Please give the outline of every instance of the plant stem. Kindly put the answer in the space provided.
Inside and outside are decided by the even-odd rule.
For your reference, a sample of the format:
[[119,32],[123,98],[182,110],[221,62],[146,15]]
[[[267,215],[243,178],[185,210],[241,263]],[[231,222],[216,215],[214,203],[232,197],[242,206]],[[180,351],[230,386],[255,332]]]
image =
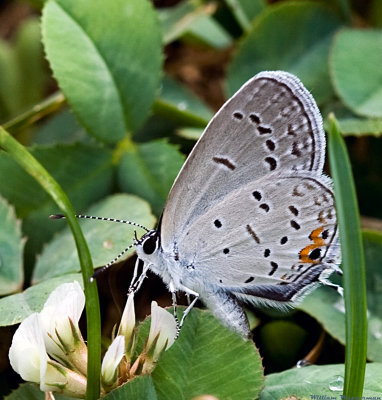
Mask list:
[[14,133],[18,131],[27,125],[29,125],[56,111],[61,108],[65,101],[64,95],[60,92],[57,92],[52,95],[40,103],[34,106],[29,110],[9,121],[2,126],[8,131]]
[[27,149],[14,139],[7,131],[0,127],[0,146],[28,173],[36,180],[55,202],[65,215],[67,219],[75,240],[79,257],[84,284],[86,300],[87,330],[88,356],[87,385],[86,399],[95,400],[99,398],[100,382],[100,358],[101,360],[100,319],[99,302],[96,282],[89,282],[93,272],[92,261],[88,247],[77,220],[70,202],[63,190],[47,171],[27,150]]

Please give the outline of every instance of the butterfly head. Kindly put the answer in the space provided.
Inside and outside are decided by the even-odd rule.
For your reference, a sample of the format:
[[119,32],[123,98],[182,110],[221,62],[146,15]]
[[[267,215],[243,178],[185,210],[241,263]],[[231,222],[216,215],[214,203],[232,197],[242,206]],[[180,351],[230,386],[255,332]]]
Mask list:
[[160,236],[158,230],[151,230],[143,235],[140,239],[136,238],[134,243],[136,247],[136,252],[139,258],[145,261],[150,261],[151,258],[156,256],[156,254],[160,246]]

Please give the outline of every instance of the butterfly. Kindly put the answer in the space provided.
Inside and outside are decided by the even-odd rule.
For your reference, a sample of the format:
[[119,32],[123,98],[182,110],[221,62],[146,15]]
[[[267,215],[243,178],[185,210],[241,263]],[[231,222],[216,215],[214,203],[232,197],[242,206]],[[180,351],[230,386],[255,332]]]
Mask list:
[[182,291],[195,297],[183,316],[180,326],[197,299],[201,299],[222,323],[245,338],[250,333],[247,319],[241,305],[245,302],[284,309],[294,305],[321,283],[341,289],[326,279],[334,272],[342,273],[338,266],[341,258],[334,197],[330,178],[322,174],[325,157],[325,136],[320,113],[314,99],[296,76],[279,70],[258,73],[240,88],[222,107],[212,119],[190,154],[172,186],[157,229],[148,232],[135,241],[137,257],[143,262],[145,272],[149,269],[161,277],[172,293]]

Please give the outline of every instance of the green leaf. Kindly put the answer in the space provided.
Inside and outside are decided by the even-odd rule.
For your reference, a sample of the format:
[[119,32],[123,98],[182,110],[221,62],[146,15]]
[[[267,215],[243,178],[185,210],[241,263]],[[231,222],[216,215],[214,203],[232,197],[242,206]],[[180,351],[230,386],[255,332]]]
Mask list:
[[[134,230],[140,229],[135,226],[112,222],[100,221],[86,220],[81,222],[81,226],[88,243],[92,258],[94,267],[102,266],[114,259],[118,254],[134,241]],[[44,249],[37,262],[34,272],[33,281],[38,282],[53,277],[79,271],[80,268],[72,234],[67,227],[51,241]],[[110,196],[97,204],[93,206],[87,211],[86,215],[124,219],[144,225],[149,229],[153,226],[155,219],[151,213],[148,204],[138,197],[124,194]],[[121,260],[132,254],[135,249],[130,249]],[[61,225],[59,221],[51,221],[51,223],[57,223]]]
[[[316,366],[310,366],[302,368],[295,368],[279,373],[271,374],[266,376],[265,385],[264,389],[260,395],[260,400],[291,399],[340,399],[342,394],[344,370],[344,365],[338,365]],[[363,395],[364,397],[360,396],[357,398],[379,398],[382,392],[382,381],[380,378],[382,374],[382,364],[375,363],[366,365],[365,385]],[[353,397],[343,397],[347,399]]]
[[244,31],[248,31],[251,26],[251,21],[265,9],[266,5],[264,0],[224,0],[230,9],[238,23]]
[[274,371],[288,368],[295,365],[297,357],[303,346],[308,335],[304,329],[295,323],[283,320],[274,320],[265,324],[259,328],[259,337],[260,343],[258,343],[262,356],[266,359],[269,364],[273,366]]
[[[260,356],[252,341],[246,341],[220,324],[208,311],[204,311],[194,308],[188,316],[183,326],[179,337],[172,347],[162,354],[152,375],[157,394],[159,400],[167,400],[190,399],[199,395],[208,394],[216,397],[220,400],[253,400],[259,393],[263,384],[263,373]],[[149,318],[140,327],[138,348],[142,346],[149,333]]]
[[189,30],[198,20],[213,13],[215,9],[215,7],[211,5],[203,5],[198,1],[190,0],[186,0],[172,7],[164,8],[158,10],[158,16],[161,23],[164,44],[168,44],[177,39],[183,36],[185,32]]
[[365,252],[365,258],[367,269],[367,289],[368,311],[368,358],[371,360],[382,362],[382,284],[382,272],[381,268],[382,262],[382,233],[374,231],[364,231],[363,236]]
[[14,55],[14,51],[8,43],[0,39],[0,88],[1,86],[0,95],[0,114],[1,122],[4,122],[8,119],[16,114],[19,109],[17,90],[19,75],[18,66]]
[[370,5],[368,9],[368,13],[370,21],[372,26],[380,28],[382,27],[382,4],[380,0],[372,0]]
[[252,28],[243,39],[229,67],[227,85],[229,94],[233,94],[241,85],[258,72],[265,70],[284,70],[297,75],[311,92],[318,103],[322,103],[329,99],[333,94],[328,71],[328,54],[334,33],[340,25],[339,19],[327,8],[317,2],[299,1],[297,2],[283,2],[268,8],[255,20]]
[[[77,144],[72,145],[36,146],[30,149],[32,154],[43,164],[62,185],[74,202],[81,202],[87,195],[87,191],[95,192],[100,191],[102,186],[110,186],[112,174],[111,168],[112,164],[112,156],[111,152],[96,145]],[[5,153],[0,153],[0,176],[13,176],[12,181],[4,180],[0,187],[0,192],[14,205],[19,216],[25,217],[37,209],[43,208],[48,203],[48,196],[43,192],[38,184],[28,175]],[[94,184],[100,181],[99,185]]]
[[148,0],[115,0],[111,2],[100,0],[56,0],[47,2],[44,8],[42,23],[44,44],[48,59],[61,88],[79,119],[92,135],[105,142],[112,143],[119,141],[130,132],[139,128],[147,117],[155,97],[160,78],[162,58],[161,51],[161,34],[157,16]]
[[24,245],[24,241],[22,238],[20,221],[17,220],[15,215],[14,208],[9,205],[5,200],[0,197],[0,272],[0,295],[2,295],[14,292],[21,288],[23,281],[23,262],[22,258]]
[[356,136],[373,135],[378,137],[382,135],[382,119],[372,118],[374,119],[368,118],[339,118],[338,122],[341,133],[345,136]]
[[41,311],[44,304],[52,291],[58,286],[64,283],[72,282],[75,280],[79,282],[83,287],[81,274],[69,274],[56,278],[54,278],[32,286],[20,293],[8,296],[0,299],[0,326],[7,326],[17,324],[21,322],[32,313]]
[[218,49],[226,48],[232,44],[232,38],[224,28],[213,18],[209,16],[203,16],[198,19],[189,27],[184,36],[184,40],[185,40],[194,44],[199,44]]
[[[345,307],[344,300],[331,288],[324,287],[318,289],[314,292],[305,298],[302,304],[298,308],[315,318],[324,328],[329,334],[345,346]],[[369,324],[368,335],[368,341],[367,358],[372,361],[382,362],[382,321],[381,314],[378,314],[369,309],[368,326]],[[368,294],[368,300],[373,299],[378,299],[378,295],[374,294]],[[377,281],[373,283],[378,282],[382,278],[379,276]],[[364,250],[367,251],[367,246]]]
[[341,99],[354,113],[369,117],[382,117],[382,70],[380,66],[382,63],[382,31],[378,30],[369,30],[343,29],[336,35],[331,55],[331,72],[333,84],[337,93]]
[[121,159],[118,172],[118,178],[120,186],[124,191],[133,193],[149,201],[156,215],[160,215],[168,195],[170,189],[184,161],[184,155],[180,153],[176,146],[170,144],[165,140],[159,140],[140,144],[131,145],[127,148]]
[[[62,186],[71,199],[76,209],[81,210],[111,192],[113,170],[112,161],[112,155],[110,151],[95,145],[76,144],[74,145],[63,145],[39,147],[34,147],[31,152]],[[42,243],[46,241],[60,228],[60,223],[56,224],[48,219],[49,215],[57,212],[57,206],[32,178],[5,153],[0,153],[0,177],[12,176],[12,179],[3,179],[0,188],[0,193],[11,203],[16,207],[17,216],[25,218],[22,231],[28,236],[27,248],[33,252],[40,249]]]
[[64,110],[48,119],[45,123],[42,123],[34,133],[33,140],[34,144],[44,145],[65,144],[73,144],[77,142],[85,142],[89,143],[92,139],[86,132],[78,122],[74,114],[67,109]]
[[145,375],[136,378],[124,385],[114,390],[104,397],[102,398],[109,400],[136,400],[140,399],[149,400],[157,400],[157,397],[151,376]]
[[44,400],[45,398],[45,393],[40,390],[38,385],[37,384],[29,383],[25,383],[15,390],[8,396],[5,397],[5,400],[26,400],[24,399],[33,400]]
[[41,99],[47,76],[43,61],[43,55],[41,43],[39,22],[37,18],[29,18],[21,24],[10,44],[0,41],[0,48],[0,116],[3,120],[8,119],[23,111],[27,108],[32,106]]
[[367,315],[365,266],[358,207],[354,182],[350,163],[345,144],[333,114],[329,119],[329,127],[328,131],[329,139],[329,159],[333,180],[342,256],[342,267],[344,272],[343,281],[346,313],[345,317],[346,327],[345,381],[343,395],[348,396],[362,396],[367,346]]
[[204,128],[213,115],[211,111],[198,97],[174,80],[168,77],[164,77],[162,84],[162,91],[154,106],[154,113],[172,120],[179,124]]
[[[45,393],[40,390],[38,385],[33,383],[26,383],[21,385],[8,396],[4,400],[26,400],[24,399],[33,400],[46,400]],[[54,398],[57,400],[71,400],[74,398],[61,395],[54,393]]]
[[205,129],[199,128],[186,127],[178,129],[176,133],[181,137],[185,138],[186,139],[195,140],[195,141],[199,139],[202,134],[204,130]]
[[47,81],[47,77],[46,66],[44,65],[43,50],[41,42],[40,23],[39,18],[31,18],[22,24],[17,33],[14,50],[19,68],[19,73],[18,90],[13,94],[19,96],[20,110],[17,111],[23,111],[29,107],[33,106],[41,100],[44,92]]

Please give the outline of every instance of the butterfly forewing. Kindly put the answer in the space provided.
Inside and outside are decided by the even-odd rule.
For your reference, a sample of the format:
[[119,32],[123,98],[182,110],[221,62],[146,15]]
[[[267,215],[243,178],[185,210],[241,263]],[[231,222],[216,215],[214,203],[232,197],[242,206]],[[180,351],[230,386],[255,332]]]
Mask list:
[[282,173],[286,174],[298,171],[310,171],[314,173],[321,174],[324,157],[325,142],[320,115],[313,99],[309,93],[294,76],[284,72],[265,72],[257,75],[241,88],[220,110],[211,121],[203,135],[192,151],[171,190],[163,215],[161,229],[163,247],[168,250],[175,241],[179,239],[179,234],[196,219],[205,213],[215,201],[221,201],[231,192],[254,180],[272,174]]

